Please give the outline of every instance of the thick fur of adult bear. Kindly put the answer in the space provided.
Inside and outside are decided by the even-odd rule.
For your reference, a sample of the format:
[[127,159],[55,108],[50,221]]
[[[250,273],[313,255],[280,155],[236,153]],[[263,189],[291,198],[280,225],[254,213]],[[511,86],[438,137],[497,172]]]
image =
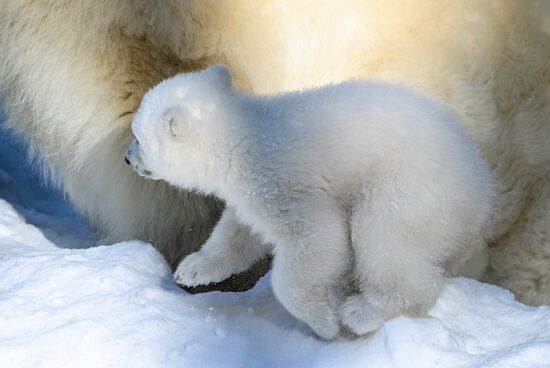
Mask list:
[[243,0],[169,0],[162,2],[137,0],[57,1],[0,0],[0,84],[6,109],[15,131],[23,135],[76,207],[110,241],[138,238],[151,241],[173,264],[203,243],[218,216],[221,205],[213,199],[174,191],[163,184],[143,181],[124,164],[122,157],[131,140],[130,122],[143,94],[156,83],[178,72],[200,69],[214,63],[228,63],[239,87],[259,93],[299,89],[357,77],[373,77],[412,86],[438,98],[453,110],[490,165],[497,182],[497,198],[491,230],[492,266],[486,278],[512,290],[522,301],[533,304],[550,303],[550,7],[544,0],[434,0],[348,0],[333,2],[282,0],[255,1]]

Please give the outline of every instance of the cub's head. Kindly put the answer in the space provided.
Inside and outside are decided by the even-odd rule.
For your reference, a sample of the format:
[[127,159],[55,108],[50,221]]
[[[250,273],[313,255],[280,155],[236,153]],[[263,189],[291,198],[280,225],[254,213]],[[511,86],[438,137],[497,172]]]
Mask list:
[[150,90],[144,97],[132,123],[132,130],[135,137],[126,155],[126,162],[142,176],[152,179],[163,179],[175,185],[184,186],[185,180],[194,175],[198,175],[209,160],[208,153],[216,142],[216,137],[223,127],[223,122],[227,112],[226,108],[231,90],[232,82],[229,70],[224,65],[215,65],[203,71],[195,73],[181,74],[160,83]]

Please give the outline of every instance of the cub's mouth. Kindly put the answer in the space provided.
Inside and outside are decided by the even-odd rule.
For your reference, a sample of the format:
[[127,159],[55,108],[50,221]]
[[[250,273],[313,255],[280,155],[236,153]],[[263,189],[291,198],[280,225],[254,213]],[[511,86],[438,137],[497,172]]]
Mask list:
[[126,154],[124,159],[126,163],[135,171],[141,176],[152,180],[156,180],[151,170],[144,165],[140,155],[141,151],[139,145],[139,141],[134,138]]

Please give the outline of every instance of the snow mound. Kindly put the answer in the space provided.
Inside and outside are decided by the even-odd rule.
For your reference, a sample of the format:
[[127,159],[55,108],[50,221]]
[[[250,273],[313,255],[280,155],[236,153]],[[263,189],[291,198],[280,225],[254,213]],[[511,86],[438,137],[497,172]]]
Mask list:
[[463,278],[450,279],[442,296],[427,318],[415,319],[400,317],[389,322],[372,337],[349,341],[324,342],[316,338],[307,327],[290,316],[273,296],[267,275],[252,291],[244,293],[214,293],[189,295],[177,287],[165,262],[150,244],[137,241],[93,247],[95,236],[59,195],[44,188],[36,177],[35,169],[26,165],[22,147],[2,135],[0,141],[0,367],[332,367],[550,367],[550,309],[529,307],[516,302],[511,294],[503,289]]

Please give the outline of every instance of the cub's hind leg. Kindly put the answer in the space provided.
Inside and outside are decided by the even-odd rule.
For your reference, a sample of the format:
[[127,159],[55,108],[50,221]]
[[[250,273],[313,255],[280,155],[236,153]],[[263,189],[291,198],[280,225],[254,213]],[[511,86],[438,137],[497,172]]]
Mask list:
[[448,251],[445,245],[449,240],[445,235],[446,228],[441,221],[445,215],[439,211],[438,198],[428,187],[413,188],[406,182],[399,183],[395,179],[374,186],[353,208],[351,223],[351,232],[352,246],[355,257],[355,275],[359,293],[348,297],[341,309],[342,323],[359,335],[367,334],[376,330],[386,321],[400,314],[421,315],[427,312],[433,305],[439,294],[444,281],[444,271],[441,266]]

